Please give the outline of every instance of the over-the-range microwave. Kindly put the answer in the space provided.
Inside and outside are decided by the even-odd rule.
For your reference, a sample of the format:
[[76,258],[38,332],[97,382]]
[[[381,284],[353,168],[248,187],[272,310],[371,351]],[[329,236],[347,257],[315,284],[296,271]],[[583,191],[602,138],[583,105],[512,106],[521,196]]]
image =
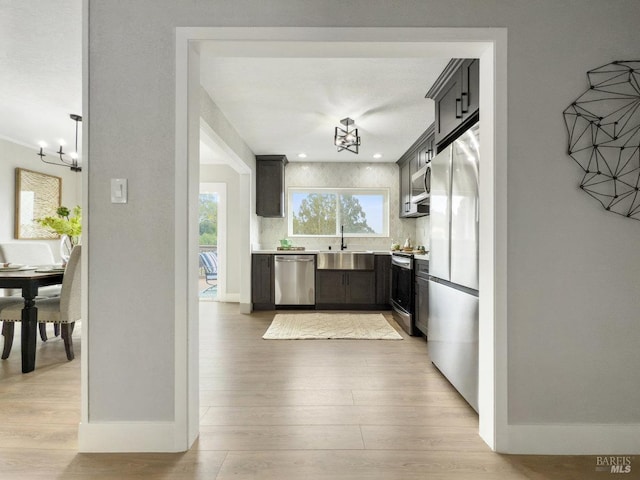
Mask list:
[[431,176],[431,162],[427,162],[425,165],[412,175],[411,180],[411,202],[415,204],[426,205],[430,204]]

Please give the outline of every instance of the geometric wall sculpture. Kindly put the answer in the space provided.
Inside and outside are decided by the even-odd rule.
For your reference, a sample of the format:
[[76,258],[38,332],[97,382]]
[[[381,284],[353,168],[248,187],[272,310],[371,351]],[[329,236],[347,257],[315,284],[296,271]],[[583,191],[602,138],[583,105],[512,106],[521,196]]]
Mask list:
[[569,106],[563,112],[568,135],[568,153],[584,172],[579,186],[585,192],[598,200],[606,210],[640,221],[640,61],[616,61],[587,72],[589,88]]

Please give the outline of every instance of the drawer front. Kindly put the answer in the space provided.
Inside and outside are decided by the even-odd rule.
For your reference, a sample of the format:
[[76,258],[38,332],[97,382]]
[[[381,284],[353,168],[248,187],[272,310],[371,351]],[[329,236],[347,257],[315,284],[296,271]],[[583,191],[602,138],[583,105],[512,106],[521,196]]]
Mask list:
[[415,272],[416,276],[423,277],[427,278],[429,271],[429,262],[426,260],[416,260],[415,263]]

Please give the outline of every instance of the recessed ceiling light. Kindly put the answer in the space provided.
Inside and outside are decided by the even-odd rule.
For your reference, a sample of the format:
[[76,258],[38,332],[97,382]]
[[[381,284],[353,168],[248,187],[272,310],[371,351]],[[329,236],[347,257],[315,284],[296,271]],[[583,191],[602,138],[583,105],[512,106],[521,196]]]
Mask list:
[[379,153],[375,153],[373,156],[373,158],[378,159],[380,159],[382,156],[383,155]]
[[300,153],[296,156],[298,156],[298,158],[307,158],[307,155],[304,153]]

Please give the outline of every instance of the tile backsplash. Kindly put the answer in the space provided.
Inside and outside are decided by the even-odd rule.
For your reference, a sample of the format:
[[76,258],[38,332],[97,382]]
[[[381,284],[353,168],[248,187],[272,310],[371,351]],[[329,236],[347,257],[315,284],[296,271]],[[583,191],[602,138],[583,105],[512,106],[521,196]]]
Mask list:
[[[393,240],[402,243],[408,237],[413,245],[417,245],[416,240],[416,219],[400,219],[398,214],[399,208],[399,169],[395,163],[320,163],[292,162],[285,167],[285,187],[308,187],[327,188],[354,187],[358,188],[377,187],[389,188],[389,237],[349,237],[345,239],[349,249],[388,250]],[[290,238],[294,245],[314,249],[326,250],[330,246],[334,249],[340,249],[340,237],[326,238],[288,237],[287,218],[260,218],[260,243],[253,248],[270,249],[276,248],[281,238]]]
[[416,237],[415,245],[420,245],[424,246],[426,250],[429,250],[430,236],[430,216],[426,216],[417,218],[416,221],[416,228],[415,239]]

